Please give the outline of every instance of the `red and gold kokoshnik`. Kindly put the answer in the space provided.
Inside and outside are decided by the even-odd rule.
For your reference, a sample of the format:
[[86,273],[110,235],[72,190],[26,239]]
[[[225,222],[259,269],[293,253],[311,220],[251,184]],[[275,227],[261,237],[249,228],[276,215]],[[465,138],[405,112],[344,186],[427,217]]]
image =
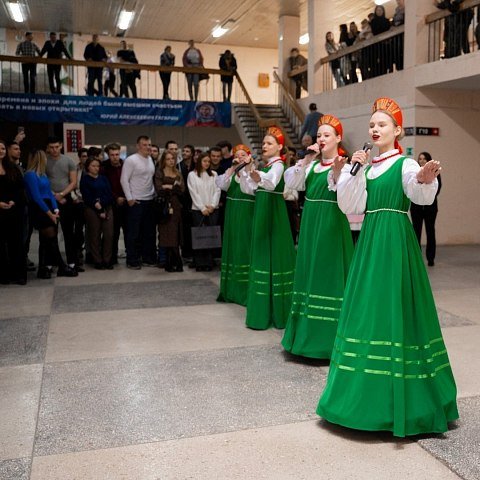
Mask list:
[[251,151],[250,148],[243,144],[237,144],[233,149],[233,154],[235,155],[239,150],[243,150],[244,151],[249,155],[251,155]]
[[376,100],[373,105],[372,109],[372,113],[375,113],[377,111],[384,111],[388,114],[394,119],[398,126],[403,127],[403,117],[402,112],[398,104],[394,100],[387,97],[381,97]]
[[272,126],[268,128],[267,135],[273,136],[277,141],[277,142],[283,146],[285,146],[285,138],[282,131],[279,127],[275,126]]
[[330,114],[325,114],[319,119],[318,126],[325,125],[329,125],[333,127],[337,133],[341,137],[343,138],[343,127],[339,119],[336,117]]

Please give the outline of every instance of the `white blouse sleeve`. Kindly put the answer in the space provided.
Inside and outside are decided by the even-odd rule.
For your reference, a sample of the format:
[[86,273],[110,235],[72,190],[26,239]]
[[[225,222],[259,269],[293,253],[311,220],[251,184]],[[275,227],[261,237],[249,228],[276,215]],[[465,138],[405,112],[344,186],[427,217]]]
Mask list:
[[346,214],[362,214],[365,212],[367,199],[365,167],[361,168],[357,174],[353,177],[350,173],[351,166],[350,165],[346,168],[343,168],[337,183],[337,200],[340,210]]
[[218,208],[221,194],[221,189],[217,186],[216,182],[216,178],[218,178],[216,172],[212,172],[214,173],[214,177],[213,186],[214,190],[213,201],[212,205],[214,208]]
[[206,207],[203,202],[201,198],[200,191],[201,185],[199,180],[201,180],[194,171],[189,173],[187,180],[188,187],[192,202],[193,209],[201,211],[205,210]]
[[404,162],[402,168],[402,184],[405,195],[414,203],[418,205],[430,205],[434,202],[438,187],[438,181],[436,178],[431,184],[422,184],[417,181],[417,174],[420,169],[419,165],[415,160],[407,158]]
[[284,167],[282,162],[277,162],[272,165],[271,169],[267,172],[258,172],[261,178],[261,179],[258,185],[266,190],[273,191],[281,180],[284,172]]
[[285,183],[288,188],[299,191],[304,191],[306,187],[305,182],[307,177],[310,170],[313,166],[313,161],[310,165],[306,166],[298,166],[296,165],[289,168],[285,171],[284,176]]
[[220,188],[221,190],[226,191],[229,189],[231,182],[233,176],[231,174],[230,176],[225,173],[221,175],[218,175],[215,179],[216,186]]
[[250,177],[248,173],[244,170],[243,169],[240,173],[240,187],[242,192],[249,195],[255,195],[255,193],[258,187],[258,183],[254,182]]

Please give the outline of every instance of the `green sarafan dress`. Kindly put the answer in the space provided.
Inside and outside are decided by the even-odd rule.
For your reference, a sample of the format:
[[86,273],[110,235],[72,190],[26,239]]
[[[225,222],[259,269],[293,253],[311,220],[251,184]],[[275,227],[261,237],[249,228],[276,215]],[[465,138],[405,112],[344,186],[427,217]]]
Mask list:
[[367,179],[367,211],[348,277],[327,383],[316,412],[330,422],[356,429],[374,431],[380,430],[391,431],[398,437],[426,433],[445,432],[449,421],[457,420],[456,387],[439,323],[430,284],[412,226],[407,214],[410,202],[404,193],[402,185],[402,164],[406,158],[400,157],[386,172],[374,179]]
[[[280,329],[284,328],[290,311],[295,263],[295,249],[292,238],[285,201],[283,197],[284,185],[283,176],[273,192],[259,187],[256,192],[252,234],[251,260],[250,264],[246,324],[249,328],[263,330],[273,327]],[[271,165],[261,170],[266,173],[271,169]]]
[[336,192],[329,191],[327,179],[330,168],[318,173],[314,171],[317,161],[310,170],[306,179],[306,198],[302,217],[297,256],[291,309],[282,343],[285,349],[292,354],[321,359],[330,359],[336,334],[346,281],[353,252],[353,243],[348,221],[345,215],[338,207]]
[[251,246],[252,223],[254,214],[255,197],[242,192],[236,179],[232,178],[228,189],[225,216],[223,238],[221,271],[220,290],[217,301],[230,302],[245,306],[247,301]]

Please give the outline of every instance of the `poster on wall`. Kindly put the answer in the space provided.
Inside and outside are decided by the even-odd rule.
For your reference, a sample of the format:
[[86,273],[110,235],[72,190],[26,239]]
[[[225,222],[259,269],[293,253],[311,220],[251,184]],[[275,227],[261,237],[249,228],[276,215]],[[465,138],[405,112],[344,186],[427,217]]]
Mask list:
[[180,126],[231,127],[231,103],[200,101],[149,100],[145,99],[47,95],[13,94],[0,94],[0,120],[21,123],[29,122],[99,124],[112,125],[151,125]]
[[64,123],[63,128],[63,142],[64,146],[65,154],[76,158],[78,150],[84,146],[85,140],[85,132],[84,125],[79,123]]

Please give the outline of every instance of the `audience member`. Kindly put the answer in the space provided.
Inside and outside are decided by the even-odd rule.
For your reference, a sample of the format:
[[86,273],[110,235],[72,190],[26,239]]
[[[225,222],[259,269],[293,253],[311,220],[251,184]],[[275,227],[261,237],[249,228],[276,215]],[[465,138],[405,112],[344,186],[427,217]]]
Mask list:
[[156,250],[155,231],[156,227],[153,208],[153,199],[155,194],[153,180],[155,169],[150,155],[151,141],[148,136],[142,135],[137,138],[137,153],[126,158],[121,173],[121,185],[128,203],[126,248],[127,252],[127,267],[137,270],[144,266],[156,266]]
[[[120,87],[120,97],[124,97],[129,98],[129,88],[133,98],[137,98],[136,78],[140,78],[140,71],[136,69],[120,69],[120,76],[121,80]],[[120,62],[132,64],[139,64],[133,49],[128,48],[126,41],[122,40],[120,43],[121,45],[121,49],[117,51],[117,57]]]
[[[101,62],[107,60],[107,55],[105,49],[98,41],[98,34],[92,35],[92,40],[86,47],[84,51],[84,60],[89,61]],[[97,82],[97,95],[101,96],[103,91],[102,78],[103,67],[87,67],[88,78],[87,91],[87,95],[94,96],[95,90],[95,82]]]
[[223,102],[231,102],[232,87],[235,73],[237,69],[237,62],[234,56],[228,48],[220,57],[219,62],[219,68],[224,71],[232,73],[232,75],[221,75]]
[[[343,55],[340,59],[340,70],[345,85],[351,83],[349,77],[351,66],[350,55]],[[339,49],[343,49],[347,47],[349,38],[348,37],[348,28],[346,24],[342,24],[338,26],[340,31],[339,42]]]
[[[385,40],[385,41],[372,45],[372,52],[373,56],[372,63],[373,69],[372,76],[375,77],[380,75],[384,75],[387,71],[392,69],[391,46],[390,40]],[[374,16],[370,23],[372,34],[375,36],[390,30],[390,23],[385,14],[385,9],[383,5],[376,5],[374,12]]]
[[[171,51],[171,46],[166,46],[163,52],[160,57],[160,66],[169,67],[174,66],[175,62],[175,55]],[[163,72],[161,71],[159,72],[163,87],[163,99],[170,99],[169,93],[169,89],[171,78],[171,71],[167,71]]]
[[[64,54],[66,58],[71,59],[71,57],[63,42],[58,40],[55,32],[50,32],[50,40],[46,41],[40,53],[40,57],[47,53],[47,59],[62,59]],[[61,81],[60,79],[61,65],[47,64],[47,71],[50,90],[52,94],[61,94]]]
[[118,263],[118,246],[120,235],[122,229],[125,244],[127,235],[127,224],[128,206],[125,194],[121,184],[121,175],[123,164],[120,154],[121,145],[112,142],[105,147],[105,152],[109,158],[102,165],[103,169],[102,173],[109,181],[113,197],[112,209],[113,221],[113,230],[112,251],[111,264],[114,265]]
[[13,140],[6,143],[7,150],[7,154],[6,155],[8,159],[18,167],[21,169],[23,168],[21,162],[21,150],[20,145],[17,141]]
[[[185,51],[182,59],[184,67],[191,68],[200,68],[204,66],[204,61],[203,56],[200,50],[196,48],[193,39],[188,42],[188,47]],[[186,73],[187,82],[188,86],[189,97],[191,101],[197,101],[199,88],[200,74],[198,73]]]
[[100,175],[100,161],[96,158],[92,156],[87,159],[85,166],[85,171],[80,183],[80,188],[85,206],[85,219],[87,227],[87,237],[88,249],[92,257],[95,269],[113,269],[112,261],[113,227],[113,215],[112,211],[113,197],[111,187],[108,179],[104,175]]
[[81,179],[84,172],[85,164],[88,157],[88,150],[85,148],[80,148],[77,153],[79,161],[77,167],[77,184],[75,189],[71,193],[73,202],[74,218],[74,231],[75,247],[77,254],[77,269],[80,273],[84,270],[80,267],[84,263],[83,259],[84,259],[83,253],[85,242],[85,219],[84,204],[80,188]]
[[31,223],[39,232],[39,257],[37,277],[43,279],[50,279],[51,277],[53,266],[58,266],[57,276],[62,276],[73,277],[79,275],[76,270],[66,265],[60,253],[57,236],[58,234],[58,228],[59,210],[57,204],[56,195],[53,194],[53,189],[46,174],[47,168],[47,158],[45,154],[42,150],[36,150],[31,153],[28,160],[27,169],[24,178],[26,189],[29,200],[29,208]]
[[[112,67],[106,67],[104,71],[105,71],[104,89],[104,95],[109,97],[109,91],[115,96],[113,97],[118,97],[119,95],[115,89],[116,78],[115,69]],[[111,51],[107,51],[107,63],[111,64],[112,63],[117,63],[117,59],[113,55]]]
[[[410,209],[413,227],[418,240],[419,245],[421,245],[421,240],[423,223],[425,222],[426,238],[426,255],[428,266],[434,266],[434,262],[436,253],[436,247],[435,224],[438,211],[438,205],[437,198],[440,192],[442,184],[441,179],[441,175],[437,175],[438,187],[434,202],[430,205],[418,205],[412,202]],[[421,152],[418,157],[418,163],[422,168],[428,161],[433,160],[429,152]]]
[[[349,75],[350,83],[357,83],[358,79],[357,72],[356,73],[358,62],[358,51],[349,55],[350,59],[350,68]],[[346,46],[349,47],[354,45],[356,41],[359,34],[358,28],[355,22],[351,22],[349,26],[349,30],[346,39]]]
[[165,146],[165,150],[172,154],[175,159],[176,163],[179,163],[180,159],[179,158],[179,150],[177,142],[173,140],[170,140],[166,142]]
[[[344,81],[341,73],[340,66],[340,59],[335,59],[331,61],[329,61],[332,72],[334,78],[337,86],[337,88],[344,85]],[[338,44],[335,42],[333,34],[330,30],[326,35],[325,40],[326,38],[325,48],[328,55],[334,54],[338,52],[339,48]]]
[[444,18],[444,26],[445,58],[451,58],[460,55],[463,49],[463,53],[470,53],[470,47],[468,37],[468,29],[474,15],[471,8],[460,10],[461,5],[464,0],[433,0],[436,7],[440,9],[449,11],[450,15]]
[[182,216],[182,196],[185,190],[182,174],[177,168],[176,159],[174,155],[166,149],[155,169],[154,185],[157,196],[163,199],[168,210],[167,218],[163,219],[158,225],[159,237],[159,247],[166,249],[165,271],[170,272],[179,272],[183,271],[183,263],[180,253],[180,249],[183,234],[181,222]]
[[22,173],[18,167],[7,158],[6,145],[4,141],[0,139],[0,284],[7,284],[11,282],[21,285],[25,285],[27,280],[27,267],[24,236],[24,216],[26,200]]
[[222,158],[222,152],[220,147],[216,146],[213,146],[208,152],[208,153],[210,157],[210,167],[209,165],[210,170],[214,171],[219,175],[225,173],[222,168],[221,164]]
[[[362,81],[366,80],[372,76],[372,63],[373,49],[372,45],[367,47],[363,47],[359,55],[359,65],[362,76]],[[364,19],[361,23],[361,30],[355,42],[355,44],[368,40],[373,37],[370,24],[368,20]]]
[[[36,89],[36,83],[37,63],[22,63],[22,70],[24,85],[24,92],[27,93],[34,94]],[[33,41],[33,32],[26,32],[25,36],[25,40],[18,45],[16,51],[16,56],[29,57],[35,57],[36,55],[41,56],[41,52],[37,45]]]
[[151,149],[151,157],[154,164],[155,165],[157,164],[160,158],[160,147],[156,144],[152,144]]
[[[289,73],[293,73],[298,69],[306,66],[308,62],[306,58],[302,55],[300,53],[298,48],[295,47],[290,50],[290,56],[288,60],[289,69]],[[307,72],[301,72],[291,77],[295,84],[295,98],[297,99],[301,98],[301,90],[302,88],[307,91],[308,87],[307,80],[308,82],[308,76]]]
[[74,234],[75,210],[71,193],[77,187],[77,171],[75,162],[69,157],[61,153],[62,147],[62,142],[56,137],[49,137],[47,141],[47,160],[46,173],[50,183],[56,199],[60,213],[60,224],[62,229],[68,266],[73,269],[78,268],[78,260]]
[[[217,173],[210,168],[211,164],[210,155],[205,152],[200,155],[193,171],[188,174],[188,186],[192,201],[192,216],[193,226],[215,226],[218,222],[218,205],[220,198],[220,190],[216,185],[215,180]],[[212,249],[198,249],[194,251],[194,263],[197,271],[211,271],[214,265],[213,253]]]
[[224,172],[231,167],[234,157],[232,150],[233,148],[232,144],[228,141],[224,140],[217,143],[217,146],[221,148],[222,159],[220,169]]
[[[303,136],[301,140],[302,144],[302,149],[297,152],[297,154],[300,159],[304,158],[307,152],[307,148],[313,144],[313,137],[307,134]],[[315,137],[316,139],[316,135],[315,133]]]
[[184,193],[181,198],[182,202],[182,223],[183,237],[182,254],[183,258],[190,259],[192,256],[191,231],[192,223],[192,216],[191,212],[192,206],[192,202],[187,185],[188,175],[194,168],[195,163],[194,162],[193,157],[195,153],[195,148],[191,145],[185,145],[182,149],[182,160],[179,165],[179,168],[183,178],[185,189]]
[[309,103],[309,112],[306,116],[304,121],[300,135],[300,138],[302,138],[306,135],[309,135],[312,139],[316,137],[318,129],[318,122],[322,114],[317,111],[317,107],[316,103]]

